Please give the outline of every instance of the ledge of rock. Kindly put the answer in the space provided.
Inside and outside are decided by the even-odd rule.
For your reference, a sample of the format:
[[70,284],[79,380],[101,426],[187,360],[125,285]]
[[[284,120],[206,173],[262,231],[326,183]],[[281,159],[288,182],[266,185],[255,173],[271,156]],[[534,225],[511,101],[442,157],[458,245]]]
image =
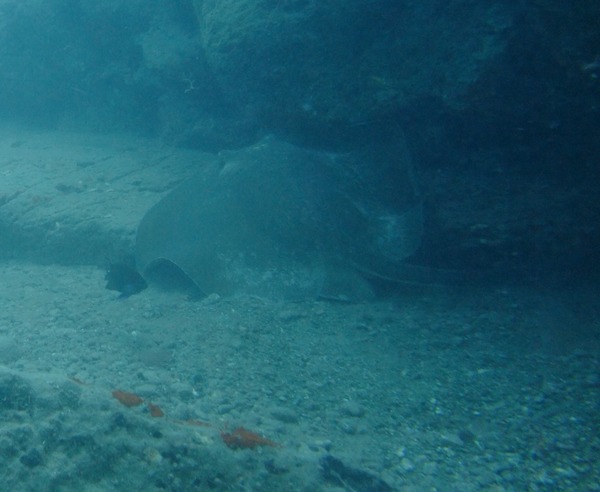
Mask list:
[[39,262],[55,262],[69,264],[101,264],[132,252],[138,223],[148,209],[170,190],[204,163],[215,159],[211,154],[165,147],[156,142],[127,137],[91,136],[60,133],[39,133],[9,129],[0,129],[0,257],[26,259]]

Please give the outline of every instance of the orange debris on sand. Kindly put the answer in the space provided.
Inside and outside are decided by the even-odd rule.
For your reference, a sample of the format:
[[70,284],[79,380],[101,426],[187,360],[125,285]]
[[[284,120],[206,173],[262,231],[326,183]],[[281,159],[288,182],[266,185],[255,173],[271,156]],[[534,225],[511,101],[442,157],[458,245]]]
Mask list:
[[112,392],[112,396],[125,406],[130,407],[137,406],[143,403],[143,399],[137,395],[133,393],[127,392],[120,390],[115,390]]
[[232,449],[247,449],[265,446],[278,447],[276,443],[261,436],[242,427],[238,427],[230,433],[224,432],[221,433],[221,437],[225,444]]
[[212,427],[210,426],[212,425],[207,422],[202,421],[194,419],[189,419],[185,420],[173,420],[174,423],[185,425],[195,426],[208,427]]
[[161,408],[157,405],[154,404],[150,402],[149,401],[147,405],[151,416],[157,418],[162,417],[165,415]]

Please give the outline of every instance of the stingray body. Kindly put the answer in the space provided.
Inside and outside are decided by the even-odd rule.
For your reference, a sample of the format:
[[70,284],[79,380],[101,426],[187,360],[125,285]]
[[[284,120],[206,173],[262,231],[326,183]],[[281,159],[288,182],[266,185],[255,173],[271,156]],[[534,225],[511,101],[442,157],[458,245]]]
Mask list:
[[182,184],[149,210],[139,226],[136,243],[136,261],[141,274],[148,278],[161,263],[169,262],[177,266],[206,294],[217,293],[221,295],[247,294],[276,299],[298,299],[322,296],[359,299],[368,295],[368,285],[358,272],[365,271],[390,277],[405,258],[414,252],[420,241],[422,226],[420,206],[411,191],[404,172],[394,174],[404,176],[396,183],[390,183],[388,177],[339,156],[304,149],[269,139],[247,149],[222,154],[216,161]]

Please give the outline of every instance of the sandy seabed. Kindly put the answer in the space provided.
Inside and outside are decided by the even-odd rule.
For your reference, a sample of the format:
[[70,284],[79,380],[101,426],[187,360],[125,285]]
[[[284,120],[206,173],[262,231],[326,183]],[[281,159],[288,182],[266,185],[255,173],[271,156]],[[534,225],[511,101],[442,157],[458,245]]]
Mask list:
[[493,491],[600,490],[600,318],[597,287],[483,286],[466,288],[406,287],[377,302],[351,304],[317,301],[279,303],[251,297],[192,299],[184,293],[150,288],[125,300],[105,289],[104,271],[95,265],[132,249],[136,226],[147,209],[212,156],[139,141],[0,130],[0,480],[2,491],[181,491],[194,490],[237,491]]
[[[44,266],[14,261],[0,264],[0,475],[7,490],[416,490],[600,490],[598,323],[579,292],[543,293],[519,289],[425,289],[395,295],[384,301],[361,304],[319,302],[275,303],[255,298],[223,299],[213,295],[196,301],[181,293],[150,289],[124,300],[104,288],[103,271],[93,267]],[[262,437],[257,447],[229,448],[225,438],[241,427]],[[114,389],[134,393],[145,402],[128,408],[112,395]],[[158,406],[165,415],[153,416],[148,403]]]

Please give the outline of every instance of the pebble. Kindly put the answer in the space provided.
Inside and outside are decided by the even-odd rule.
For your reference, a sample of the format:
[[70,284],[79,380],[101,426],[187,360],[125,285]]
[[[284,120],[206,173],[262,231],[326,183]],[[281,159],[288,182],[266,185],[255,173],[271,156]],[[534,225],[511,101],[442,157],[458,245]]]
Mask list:
[[304,311],[292,310],[283,310],[277,313],[277,318],[281,321],[286,322],[290,322],[298,320],[307,317],[307,315]]
[[327,439],[323,439],[321,440],[316,440],[312,446],[310,447],[318,449],[321,448],[329,452],[332,449],[333,443],[331,440]]
[[217,408],[217,413],[220,415],[224,415],[230,413],[235,407],[234,405],[230,404],[222,404],[224,405],[219,405]]
[[37,467],[43,463],[43,459],[42,455],[39,450],[33,449],[28,452],[20,457],[20,462],[24,465],[30,468]]
[[351,435],[353,435],[357,433],[357,429],[353,422],[347,419],[342,419],[339,423],[339,428],[345,433]]
[[0,364],[6,364],[18,360],[21,356],[22,351],[18,347],[14,340],[10,337],[0,336]]
[[414,470],[415,466],[413,462],[407,458],[403,458],[400,463],[400,468],[405,472],[410,472]]
[[211,293],[203,299],[202,299],[201,303],[204,305],[213,305],[218,303],[221,299],[220,295],[216,293]]
[[299,418],[295,411],[285,407],[273,407],[270,411],[270,415],[277,420],[281,422],[290,424],[293,423],[297,423],[299,420]]
[[195,397],[193,389],[190,384],[178,382],[171,385],[171,391],[176,394],[177,394],[180,399],[185,402],[190,402],[196,399]]
[[429,461],[423,464],[422,471],[424,475],[428,475],[432,476],[438,474],[439,472],[439,467],[437,463]]
[[342,414],[347,416],[354,417],[363,417],[366,412],[363,406],[356,402],[352,400],[348,400],[341,405],[340,410]]

